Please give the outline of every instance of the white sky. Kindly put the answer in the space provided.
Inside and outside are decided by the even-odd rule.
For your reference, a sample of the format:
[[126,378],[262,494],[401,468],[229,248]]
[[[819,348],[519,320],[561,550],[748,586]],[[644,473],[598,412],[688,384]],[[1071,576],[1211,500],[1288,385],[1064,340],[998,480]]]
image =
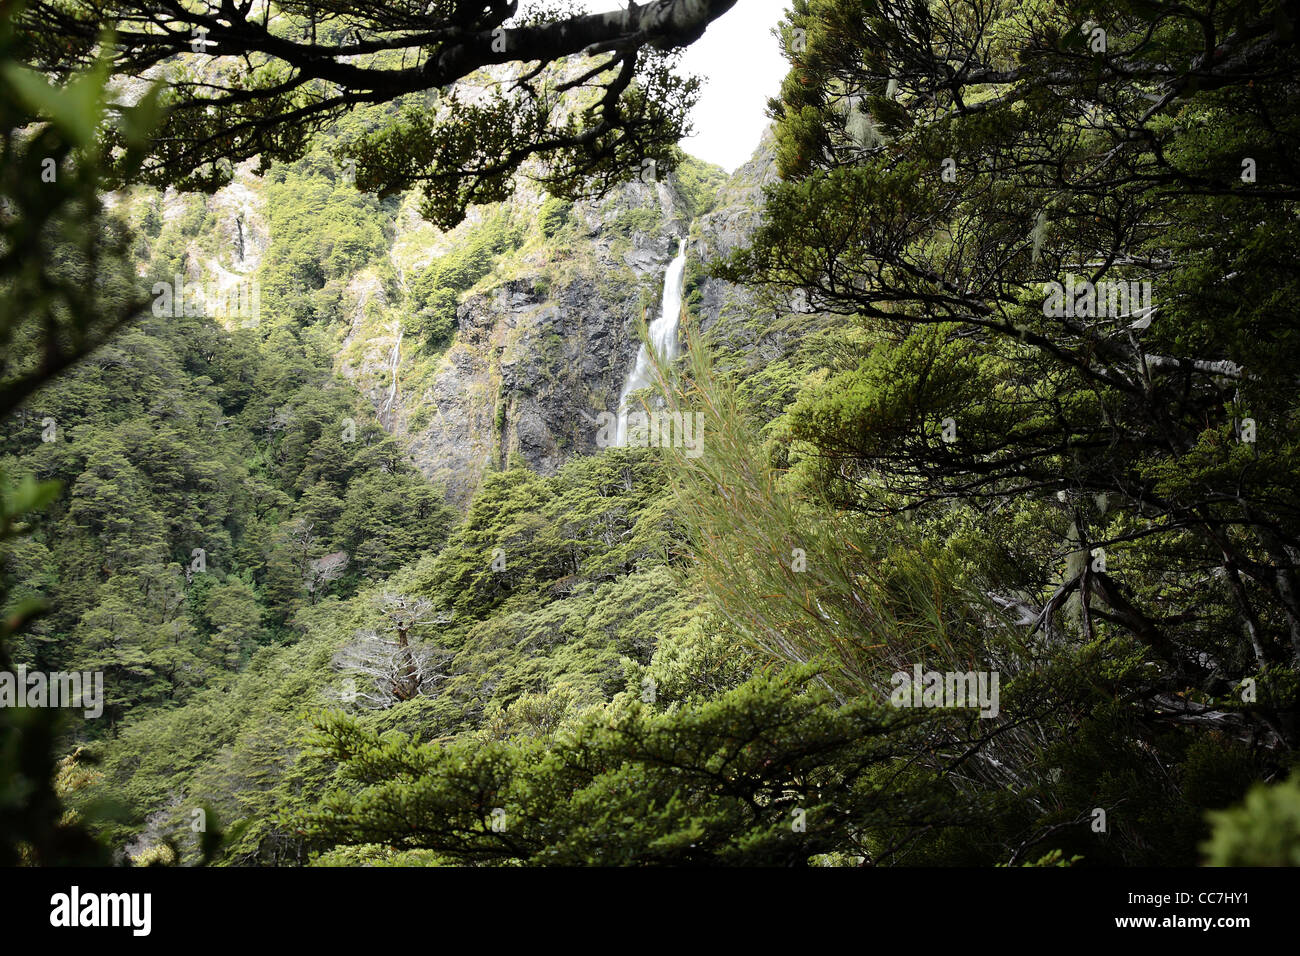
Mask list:
[[[780,20],[789,0],[739,0],[731,10],[709,26],[704,35],[684,52],[682,70],[700,77],[704,82],[692,117],[695,135],[681,141],[682,148],[691,154],[719,165],[731,173],[751,156],[768,121],[765,113],[767,100],[777,94],[788,67],[771,30]],[[622,8],[626,4],[615,0],[588,0],[587,7],[594,11]]]

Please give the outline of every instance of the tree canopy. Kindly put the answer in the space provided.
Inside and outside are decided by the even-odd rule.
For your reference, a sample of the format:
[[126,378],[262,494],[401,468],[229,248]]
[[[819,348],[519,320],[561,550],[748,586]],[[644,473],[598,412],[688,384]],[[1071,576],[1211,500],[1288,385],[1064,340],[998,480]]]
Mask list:
[[[97,0],[33,0],[20,15],[23,57],[35,68],[67,77],[104,57],[116,77],[165,78],[167,117],[143,162],[118,163],[119,176],[165,187],[213,189],[230,180],[231,164],[258,156],[263,164],[301,156],[314,134],[360,104],[401,106],[345,149],[359,187],[387,194],[421,184],[429,216],[447,227],[461,220],[468,205],[504,199],[516,171],[532,160],[534,175],[559,195],[576,196],[625,180],[651,162],[666,172],[674,162],[672,148],[684,133],[698,82],[674,74],[674,51],[698,38],[736,0],[660,0],[605,13],[581,13],[546,3],[526,7],[504,0],[404,0],[398,3],[333,2],[102,3]],[[477,76],[486,84],[478,94],[454,86]]]

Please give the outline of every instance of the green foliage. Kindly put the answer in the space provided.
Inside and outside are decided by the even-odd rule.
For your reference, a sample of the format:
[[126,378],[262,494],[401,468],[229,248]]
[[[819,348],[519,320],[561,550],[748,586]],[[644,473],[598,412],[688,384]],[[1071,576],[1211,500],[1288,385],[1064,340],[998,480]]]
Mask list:
[[[1115,53],[1082,54],[1083,7],[899,7],[852,0],[797,0],[782,30],[793,68],[773,108],[778,169],[754,243],[717,273],[751,285],[752,315],[724,314],[704,339],[691,322],[686,362],[656,368],[659,399],[702,422],[702,456],[611,449],[538,475],[516,456],[484,477],[463,515],[451,512],[333,371],[340,339],[380,320],[401,319],[429,367],[454,337],[462,301],[547,260],[533,290],[544,296],[583,255],[564,181],[528,224],[510,207],[482,207],[419,268],[400,273],[387,256],[400,204],[353,192],[327,148],[358,159],[363,186],[430,186],[425,205],[446,226],[474,203],[507,196],[513,171],[551,119],[546,95],[522,109],[489,92],[448,126],[434,93],[341,117],[325,143],[286,130],[257,151],[302,157],[266,180],[271,240],[259,270],[268,316],[257,329],[225,330],[203,316],[148,317],[39,393],[0,432],[0,467],[9,475],[0,523],[6,645],[17,662],[105,671],[105,725],[0,724],[1,844],[9,858],[47,862],[94,857],[97,846],[57,817],[61,799],[134,863],[378,865],[1113,865],[1294,863],[1299,780],[1251,789],[1294,771],[1297,656],[1294,348],[1296,107],[1294,43],[1269,4],[1118,10],[1107,30]],[[169,278],[215,250],[209,208],[136,194],[123,204],[140,275],[97,293],[125,303],[137,279]],[[1155,312],[1052,314],[1050,282],[1083,280],[1153,282]],[[966,702],[903,708],[893,690],[914,668],[998,678],[991,712]],[[667,183],[685,216],[702,217],[726,197],[722,174],[650,136],[637,156],[677,167]],[[662,133],[692,87],[666,78],[657,59],[619,95],[620,119]],[[86,140],[93,85],[67,91],[79,114],[32,75],[0,78],[52,119],[42,134]],[[562,156],[554,175],[625,176],[628,143],[604,140]],[[609,203],[603,225],[615,256],[635,234],[662,231],[662,213]],[[248,81],[264,110],[303,105],[281,65],[259,61]],[[1207,23],[1231,50],[1237,30],[1262,39],[1244,73],[1232,54],[1197,63]],[[970,50],[958,73],[931,43],[937,34]],[[498,434],[518,392],[491,384]],[[359,275],[369,284],[355,315],[343,315],[344,295]],[[211,839],[196,839],[188,823],[197,809],[211,814]],[[307,31],[312,14],[287,10],[277,30]],[[700,304],[705,271],[692,262],[687,307]],[[546,334],[536,350],[549,369],[564,343]],[[54,248],[52,258],[85,281],[87,263]],[[216,184],[221,173],[191,169],[186,185]],[[1241,179],[1242,155],[1268,175]],[[616,271],[602,281],[644,296]],[[797,290],[810,308],[784,312]]]
[[[92,352],[139,309],[140,303],[132,294],[124,257],[129,241],[122,223],[104,218],[98,192],[102,158],[94,141],[97,127],[117,123],[128,162],[134,160],[157,119],[157,89],[148,91],[137,105],[106,117],[107,69],[103,60],[58,90],[14,54],[22,42],[13,25],[25,6],[19,2],[0,11],[0,243],[0,420],[29,419],[17,406],[50,379]],[[0,865],[83,865],[104,863],[106,855],[80,821],[64,812],[62,799],[73,784],[56,781],[56,749],[63,728],[57,709],[0,707]],[[30,467],[13,468],[13,462],[0,457],[0,562],[21,564],[31,575],[16,586],[7,572],[0,575],[0,672],[12,672],[14,644],[21,652],[31,648],[31,627],[51,609],[42,592],[49,579],[46,550],[28,534],[60,492],[59,482],[33,479]]]
[[[356,710],[361,726],[427,735],[548,736],[568,717],[622,695],[633,675],[663,682],[666,699],[698,698],[702,688],[732,688],[749,676],[742,657],[707,644],[696,623],[696,605],[667,566],[669,524],[654,491],[660,488],[655,460],[622,451],[575,461],[547,480],[516,467],[488,479],[450,539],[425,538],[427,554],[403,569],[372,568],[373,585],[344,600],[330,595],[296,607],[286,626],[294,645],[256,647],[240,671],[190,689],[177,707],[132,708],[118,738],[100,742],[104,778],[80,796],[87,803],[106,791],[121,794],[131,813],[101,827],[106,838],[138,855],[153,846],[174,845],[181,861],[198,852],[184,830],[200,794],[223,819],[247,826],[226,849],[225,862],[301,862],[306,846],[296,828],[279,817],[311,808],[331,768],[302,743],[301,709],[340,701],[347,680],[367,679],[346,665],[347,653],[376,622],[373,599],[392,592],[430,601],[435,611],[409,632],[419,653],[440,662],[432,692],[377,710]],[[196,586],[190,616],[199,631],[221,621],[215,636],[220,647],[231,645],[255,609],[240,578]],[[419,497],[373,508],[374,495],[397,495],[396,477],[380,471],[354,480],[336,523],[344,545],[353,522],[421,505]],[[405,553],[397,528],[356,532],[376,546],[392,541],[394,553]],[[671,660],[659,665],[652,658],[661,640],[674,649]],[[689,661],[713,662],[699,678],[682,671]],[[505,554],[504,571],[492,569],[497,547]],[[432,518],[442,520],[441,507],[428,495]],[[369,553],[365,543],[355,553],[359,562]],[[155,669],[160,655],[145,656]]]
[[[51,709],[0,707],[0,865],[87,865],[104,863],[106,855],[78,820],[66,816],[60,793],[55,785],[55,760],[61,729],[59,712]],[[14,535],[24,532],[23,521],[54,498],[59,488],[55,483],[36,484],[29,477],[14,486],[0,473],[0,544],[7,544]],[[10,603],[0,624],[0,672],[11,672],[13,664],[6,647],[47,609],[43,601],[28,595]],[[8,586],[0,595],[12,602]]]
[[[1300,437],[1288,359],[1297,343],[1279,302],[1294,298],[1294,169],[1300,134],[1292,88],[1219,64],[1212,85],[1186,75],[1205,28],[1227,38],[1246,19],[1273,31],[1272,13],[1246,5],[1117,11],[1106,24],[1109,53],[1081,57],[1083,7],[917,11],[848,0],[797,2],[782,31],[793,67],[774,106],[779,182],[767,188],[763,227],[720,273],[848,318],[817,366],[764,430],[765,447],[734,424],[743,413],[703,366],[673,396],[681,407],[716,409],[716,460],[680,464],[677,479],[695,503],[706,580],[751,642],[794,661],[830,658],[854,692],[883,691],[873,657],[904,649],[902,658],[967,657],[1003,673],[1003,717],[1039,721],[1040,707],[1055,715],[1009,756],[975,743],[1000,769],[972,787],[1015,787],[983,838],[918,842],[919,860],[983,859],[998,842],[1012,864],[1051,848],[1097,863],[1195,862],[1205,810],[1237,801],[1248,782],[1289,770],[1297,655],[1294,481]],[[1114,312],[1072,297],[1068,311],[1050,283],[1149,283],[1153,294]],[[937,29],[978,54],[950,79],[927,39]],[[1297,52],[1284,27],[1270,50],[1278,76],[1295,72]],[[1244,176],[1242,157],[1264,156],[1273,170],[1267,183]],[[807,540],[808,573],[789,573],[788,553]],[[738,537],[723,514],[732,507],[755,514]],[[1094,811],[1109,813],[1110,830],[1089,830]],[[898,62],[928,64],[901,77]],[[1152,88],[1179,90],[1153,101]]]
[[538,212],[537,225],[543,237],[547,239],[554,238],[561,229],[568,223],[572,207],[572,202],[556,197],[548,197]]
[[[128,78],[153,80],[157,64],[167,62],[168,88],[159,100],[147,96],[141,122],[126,121],[119,130],[96,131],[92,118],[51,108],[50,115],[87,137],[99,131],[118,179],[209,193],[230,181],[234,164],[258,157],[262,173],[274,162],[299,160],[314,145],[316,136],[335,126],[346,138],[340,157],[355,160],[357,186],[384,196],[419,187],[425,215],[447,229],[462,221],[470,207],[508,199],[520,172],[540,178],[552,193],[570,198],[601,193],[635,175],[647,158],[670,170],[701,81],[676,71],[680,48],[694,41],[731,3],[696,3],[665,18],[658,10],[630,8],[623,17],[594,17],[566,4],[543,4],[521,11],[506,3],[469,8],[452,0],[384,7],[330,0],[322,4],[285,3],[273,17],[238,8],[218,28],[201,12],[177,8],[166,30],[122,29],[113,66]],[[147,23],[154,13],[148,5],[125,0],[104,6],[74,2],[24,4],[6,15],[18,23],[23,58],[65,81],[98,61],[103,25]],[[141,153],[141,127],[156,117],[158,101],[168,107],[160,132]],[[21,91],[38,97],[46,86],[33,75]],[[75,86],[78,101],[92,99],[97,91]]]
[[614,236],[626,239],[635,234],[652,232],[659,226],[661,215],[657,209],[647,208],[632,208],[620,212],[609,225],[609,229]]
[[[309,835],[336,843],[428,849],[450,862],[519,862],[534,865],[725,864],[742,865],[806,865],[811,857],[835,849],[869,853],[870,837],[891,831],[900,809],[938,825],[954,821],[955,814],[932,799],[935,780],[886,774],[909,721],[864,700],[837,709],[805,678],[792,680],[755,679],[704,704],[665,713],[628,698],[578,717],[548,737],[521,734],[502,741],[465,740],[421,745],[401,734],[375,735],[338,713],[319,717],[314,743],[346,767],[343,785],[300,819]],[[845,843],[849,821],[858,836]]]
[[[1140,10],[1125,10],[1106,26],[1111,53],[1092,59],[1076,57],[1085,10],[993,11],[1008,39],[1007,62],[1036,64],[1001,75],[989,59],[952,89],[935,94],[928,79],[893,80],[886,57],[932,56],[907,28],[910,14],[847,0],[818,0],[799,6],[788,24],[807,40],[777,102],[778,164],[789,179],[767,191],[766,225],[725,272],[783,290],[802,289],[815,307],[859,316],[862,333],[803,394],[778,426],[781,464],[849,509],[934,516],[969,512],[991,541],[1010,543],[990,588],[1039,610],[1076,617],[1088,636],[1115,627],[1139,636],[1163,669],[1172,692],[1191,684],[1212,695],[1267,666],[1300,664],[1300,607],[1294,598],[1294,475],[1300,443],[1287,355],[1295,348],[1294,328],[1277,304],[1299,292],[1287,263],[1298,241],[1289,174],[1300,128],[1274,126],[1273,114],[1293,116],[1295,91],[1283,83],[1260,88],[1227,65],[1211,90],[1189,82],[1183,95],[1140,113],[1141,136],[1126,122],[1126,103],[1146,102],[1148,85],[1184,71],[1197,43],[1183,27],[1200,19],[1184,8],[1157,22]],[[1113,315],[1081,298],[1055,315],[1051,282],[1154,286],[1151,306]],[[1241,156],[1270,155],[1280,171],[1268,184],[1245,180]],[[1226,33],[1254,8],[1236,4],[1204,14]],[[1143,75],[1126,74],[1114,58],[1149,53]],[[1274,50],[1281,74],[1295,68],[1295,50],[1288,40]],[[845,92],[846,74],[868,95],[868,109]],[[973,29],[959,14],[942,14],[958,35]],[[1083,573],[1100,548],[1110,563]],[[1030,513],[1043,522],[1037,535],[1026,533]],[[1204,654],[1224,663],[1222,672],[1203,666]]]
[[101,777],[77,793],[74,805],[91,804],[111,792],[129,811],[116,819],[97,823],[103,840],[137,858],[157,847],[172,846],[178,862],[194,863],[202,852],[192,831],[193,811],[203,806],[228,825],[228,838],[216,862],[290,864],[303,862],[301,839],[277,826],[278,807],[321,790],[329,769],[301,756],[302,710],[329,681],[334,635],[321,625],[340,610],[334,601],[300,611],[305,637],[292,647],[271,646],[258,649],[243,670],[224,685],[198,690],[183,707],[153,710],[126,723],[117,739],[95,745],[102,752]]
[[[451,511],[406,463],[396,444],[362,413],[356,395],[340,387],[323,359],[287,328],[273,332],[264,351],[251,331],[226,332],[204,317],[150,316],[40,393],[36,402],[0,430],[0,464],[20,464],[68,490],[32,527],[29,539],[1,550],[14,601],[44,598],[52,607],[15,648],[20,662],[49,669],[103,669],[109,699],[103,730],[111,731],[134,707],[177,706],[202,688],[220,686],[263,644],[297,638],[290,624],[297,609],[333,591],[348,594],[440,545],[450,531]],[[348,441],[346,420],[359,423]]]
[[146,304],[134,285],[127,256],[131,240],[123,221],[106,212],[97,191],[105,158],[95,134],[101,127],[115,128],[121,138],[124,162],[138,162],[141,149],[158,118],[158,88],[151,87],[134,107],[107,109],[108,63],[100,58],[60,89],[50,86],[46,78],[16,57],[24,39],[15,33],[15,20],[23,15],[23,3],[8,6],[0,15],[0,202],[5,210],[0,220],[0,408],[6,414],[47,380],[102,344]]
[[490,273],[501,255],[517,248],[523,242],[523,232],[513,221],[507,209],[500,209],[480,223],[459,241],[452,251],[436,260],[416,275],[410,282],[409,299],[413,312],[407,328],[431,349],[438,349],[449,343],[456,329],[456,312],[460,296]]
[[1300,866],[1300,775],[1294,775],[1286,781],[1271,785],[1255,784],[1240,806],[1208,814],[1214,831],[1202,848],[1209,866]]
[[681,152],[672,179],[673,184],[684,201],[685,211],[688,220],[692,221],[711,212],[717,205],[721,190],[728,177],[722,168],[703,161]]
[[263,305],[271,320],[287,320],[301,325],[342,319],[342,293],[349,279],[387,250],[378,201],[354,190],[325,153],[313,153],[292,165],[278,168],[267,191],[268,226],[271,240],[258,273],[262,283]]

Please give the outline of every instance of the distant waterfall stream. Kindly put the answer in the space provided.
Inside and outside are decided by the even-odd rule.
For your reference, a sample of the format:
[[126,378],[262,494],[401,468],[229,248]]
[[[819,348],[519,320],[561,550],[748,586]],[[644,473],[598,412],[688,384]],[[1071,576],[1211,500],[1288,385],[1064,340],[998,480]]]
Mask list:
[[[650,343],[663,362],[673,361],[678,351],[678,330],[682,301],[682,289],[686,258],[685,240],[679,237],[679,249],[676,256],[669,265],[665,275],[660,314],[650,324],[648,330]],[[626,444],[630,394],[652,384],[652,361],[647,345],[642,343],[636,361],[626,380],[619,401],[616,444],[622,446]]]
[[396,398],[398,383],[398,368],[400,361],[400,348],[403,334],[403,330],[399,327],[396,341],[393,347],[390,360],[391,376],[391,381],[387,397],[379,414],[382,422],[384,414],[391,412]]

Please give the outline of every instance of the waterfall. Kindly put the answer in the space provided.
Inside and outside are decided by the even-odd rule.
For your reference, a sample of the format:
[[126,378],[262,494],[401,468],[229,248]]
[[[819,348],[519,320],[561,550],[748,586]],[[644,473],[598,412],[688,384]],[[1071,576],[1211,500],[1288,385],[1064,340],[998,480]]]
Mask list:
[[382,421],[384,414],[391,410],[395,401],[398,382],[398,368],[400,360],[400,347],[402,339],[403,331],[399,326],[397,338],[392,351],[390,360],[391,374],[391,381],[389,391],[385,402],[379,414]]
[[[679,321],[682,303],[682,288],[686,259],[685,238],[679,238],[679,248],[665,275],[660,315],[649,324],[649,341],[662,361],[670,363],[677,355]],[[630,393],[652,385],[651,358],[647,345],[642,343],[636,361],[626,380],[619,401],[616,445],[626,445]]]

